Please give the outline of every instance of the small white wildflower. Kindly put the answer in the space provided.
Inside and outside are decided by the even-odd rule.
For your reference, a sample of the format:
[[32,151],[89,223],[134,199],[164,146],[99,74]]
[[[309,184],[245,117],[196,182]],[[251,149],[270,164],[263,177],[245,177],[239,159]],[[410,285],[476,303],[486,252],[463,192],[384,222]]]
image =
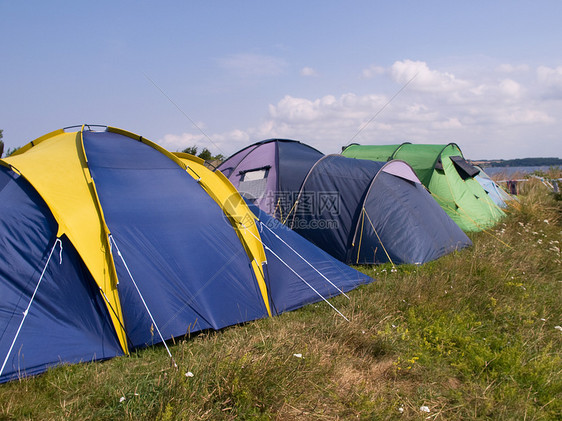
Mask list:
[[555,326],[555,329],[561,331],[562,331],[562,326]]
[[539,319],[544,322],[547,320],[544,318]]
[[134,393],[135,396],[139,396],[139,393]]
[[392,325],[391,324],[392,328],[396,328],[397,326],[393,324]]
[[121,403],[125,401],[127,399],[123,396],[122,396],[119,401]]
[[546,219],[544,219],[544,223],[549,224],[549,221]]
[[190,371],[189,371],[185,373],[185,376],[188,377],[194,377],[194,374]]
[[404,412],[404,408],[403,407],[399,407],[398,410],[401,414],[402,413]]
[[296,353],[292,355],[297,358],[302,358],[302,354],[300,353]]
[[428,407],[424,405],[425,406],[421,406],[420,409],[420,411],[424,412],[429,413],[430,411],[429,407]]
[[362,330],[362,334],[365,334],[365,332],[366,331]]

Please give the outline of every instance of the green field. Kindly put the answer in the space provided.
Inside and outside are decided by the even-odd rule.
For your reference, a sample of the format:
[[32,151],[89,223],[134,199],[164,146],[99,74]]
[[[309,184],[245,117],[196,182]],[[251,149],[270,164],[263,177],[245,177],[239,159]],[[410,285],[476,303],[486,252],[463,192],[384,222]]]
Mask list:
[[351,320],[347,322],[323,302],[277,317],[178,340],[169,347],[179,367],[175,369],[162,345],[139,351],[129,357],[57,368],[37,377],[0,385],[0,420],[65,420],[159,419],[214,420],[246,419],[305,420],[389,419],[410,420],[561,420],[562,412],[562,202],[537,182],[528,182],[518,207],[492,230],[471,235],[473,247],[421,266],[365,266],[357,268],[378,280],[351,292],[349,300],[341,295],[330,302]]

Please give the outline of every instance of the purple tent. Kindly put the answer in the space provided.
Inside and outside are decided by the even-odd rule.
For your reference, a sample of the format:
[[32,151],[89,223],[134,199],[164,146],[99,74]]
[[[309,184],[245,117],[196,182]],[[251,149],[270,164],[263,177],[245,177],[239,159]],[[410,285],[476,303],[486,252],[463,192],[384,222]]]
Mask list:
[[254,203],[263,211],[283,221],[290,213],[305,176],[313,165],[324,155],[319,151],[310,146],[294,140],[282,139],[270,139],[258,142],[243,149],[233,155],[223,162],[217,169],[224,173],[245,198],[250,200]]

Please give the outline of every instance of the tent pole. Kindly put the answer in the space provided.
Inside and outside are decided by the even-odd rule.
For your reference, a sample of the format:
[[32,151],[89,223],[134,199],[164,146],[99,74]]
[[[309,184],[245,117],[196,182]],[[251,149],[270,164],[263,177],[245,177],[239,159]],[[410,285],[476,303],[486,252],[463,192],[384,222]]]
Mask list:
[[367,217],[368,220],[382,247],[387,257],[392,265],[392,267],[395,271],[396,269],[396,267],[390,256],[387,251],[384,245],[375,228],[374,225],[364,207],[363,210],[363,211]]

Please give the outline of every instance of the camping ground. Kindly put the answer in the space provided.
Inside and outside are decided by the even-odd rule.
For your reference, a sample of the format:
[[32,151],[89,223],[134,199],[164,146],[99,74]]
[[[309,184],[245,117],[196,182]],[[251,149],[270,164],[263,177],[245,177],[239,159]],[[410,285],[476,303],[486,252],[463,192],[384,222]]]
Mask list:
[[562,201],[550,193],[537,181],[528,181],[520,197],[520,205],[491,230],[469,234],[474,246],[420,266],[362,266],[357,268],[378,280],[351,292],[349,300],[341,295],[330,302],[351,320],[347,322],[322,302],[280,316],[176,340],[170,348],[179,369],[174,368],[162,346],[141,350],[128,357],[57,368],[37,377],[0,385],[0,420],[43,419],[157,419],[216,420],[220,419],[335,420],[358,419],[443,420],[479,419],[558,420],[562,411]]

